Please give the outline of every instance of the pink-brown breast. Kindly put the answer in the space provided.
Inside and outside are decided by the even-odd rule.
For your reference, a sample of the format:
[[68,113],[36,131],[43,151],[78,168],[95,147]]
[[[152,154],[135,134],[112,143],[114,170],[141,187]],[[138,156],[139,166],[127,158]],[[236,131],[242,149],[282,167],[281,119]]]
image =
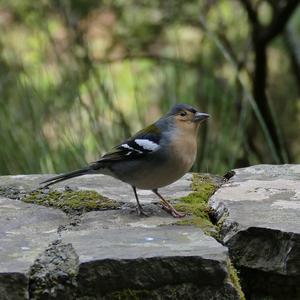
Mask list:
[[197,152],[197,136],[195,131],[187,130],[179,130],[173,140],[171,147],[171,160],[173,160],[176,165],[176,169],[182,170],[184,174],[190,170],[196,158]]

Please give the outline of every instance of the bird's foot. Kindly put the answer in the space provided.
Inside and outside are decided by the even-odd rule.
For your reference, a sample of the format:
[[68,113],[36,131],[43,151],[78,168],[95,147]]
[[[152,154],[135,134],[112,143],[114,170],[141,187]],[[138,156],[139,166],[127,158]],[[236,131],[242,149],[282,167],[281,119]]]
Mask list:
[[186,213],[180,212],[176,210],[172,210],[171,214],[172,214],[173,217],[178,218],[182,218],[186,216]]
[[186,216],[186,214],[178,211],[168,202],[161,201],[160,204],[161,204],[163,209],[170,214],[175,218],[181,218]]
[[149,213],[148,215],[143,209],[142,206],[138,206],[136,207],[137,215],[144,217],[149,217]]

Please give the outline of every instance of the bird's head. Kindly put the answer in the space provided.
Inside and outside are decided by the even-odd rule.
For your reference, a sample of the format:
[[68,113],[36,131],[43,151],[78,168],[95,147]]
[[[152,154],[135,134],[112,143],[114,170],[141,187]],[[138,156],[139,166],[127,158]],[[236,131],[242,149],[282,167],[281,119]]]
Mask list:
[[199,112],[198,110],[191,106],[187,104],[176,104],[178,105],[173,106],[167,115],[174,119],[175,123],[176,121],[176,126],[187,130],[192,130],[197,132],[199,127],[200,123],[210,117],[207,113]]

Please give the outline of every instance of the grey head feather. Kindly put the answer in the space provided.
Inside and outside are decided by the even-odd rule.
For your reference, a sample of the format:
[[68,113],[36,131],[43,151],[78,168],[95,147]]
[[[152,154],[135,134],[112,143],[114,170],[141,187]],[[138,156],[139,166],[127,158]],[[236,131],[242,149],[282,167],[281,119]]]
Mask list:
[[169,116],[174,115],[183,110],[187,110],[191,112],[196,113],[198,110],[191,106],[192,105],[181,103],[183,104],[178,104],[174,105],[171,109],[167,114],[167,116]]
[[195,108],[188,104],[180,103],[182,104],[177,104],[172,107],[168,113],[158,120],[155,124],[161,131],[166,133],[169,137],[171,135],[176,128],[175,123],[175,119],[171,117],[175,115],[178,113],[183,110],[187,110],[196,113],[197,111]]

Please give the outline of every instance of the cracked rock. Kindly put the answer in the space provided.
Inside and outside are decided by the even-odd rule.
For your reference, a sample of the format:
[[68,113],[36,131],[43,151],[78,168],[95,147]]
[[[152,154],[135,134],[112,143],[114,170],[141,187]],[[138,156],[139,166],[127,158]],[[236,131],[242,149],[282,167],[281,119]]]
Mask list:
[[300,165],[259,165],[235,170],[236,174],[214,194],[209,203],[213,211],[213,215],[221,230],[222,239],[229,250],[231,258],[240,271],[240,276],[247,299],[300,299],[300,173]]
[[0,300],[21,300],[28,299],[28,273],[32,264],[41,252],[43,252],[48,245],[52,241],[58,238],[57,229],[59,225],[66,224],[68,220],[63,212],[54,209],[28,204],[18,201],[0,197],[0,289]]
[[135,217],[119,211],[111,212],[93,212],[85,215],[80,226],[71,230],[62,232],[62,239],[66,244],[71,242],[79,257],[78,286],[78,299],[179,299],[183,297],[187,299],[240,299],[230,281],[227,266],[227,249],[195,227],[172,225],[175,220],[169,217],[164,218],[159,216],[148,218]]
[[47,300],[54,299],[75,299],[76,295],[76,289],[77,287],[76,278],[78,271],[78,257],[71,244],[63,244],[59,239],[50,245],[40,256],[34,263],[30,270],[29,293],[30,299],[34,300],[37,299],[41,300],[43,299]]

